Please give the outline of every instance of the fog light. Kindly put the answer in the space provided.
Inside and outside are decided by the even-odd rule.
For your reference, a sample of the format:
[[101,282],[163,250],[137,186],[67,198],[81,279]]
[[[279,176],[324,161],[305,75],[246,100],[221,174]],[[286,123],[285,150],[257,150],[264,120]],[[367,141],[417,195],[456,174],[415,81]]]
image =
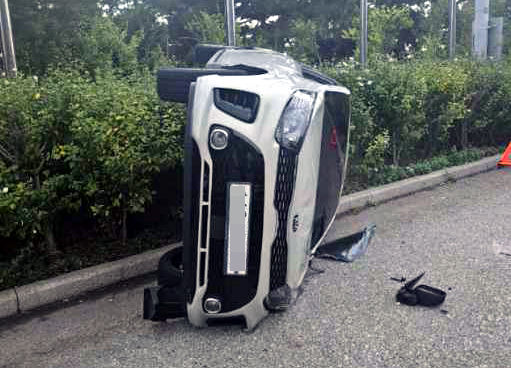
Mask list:
[[221,309],[221,301],[215,298],[207,298],[204,303],[204,309],[207,313],[214,314],[219,313]]
[[211,132],[210,137],[210,145],[213,149],[218,150],[222,150],[226,148],[228,144],[228,140],[229,136],[228,132],[223,129],[215,129]]

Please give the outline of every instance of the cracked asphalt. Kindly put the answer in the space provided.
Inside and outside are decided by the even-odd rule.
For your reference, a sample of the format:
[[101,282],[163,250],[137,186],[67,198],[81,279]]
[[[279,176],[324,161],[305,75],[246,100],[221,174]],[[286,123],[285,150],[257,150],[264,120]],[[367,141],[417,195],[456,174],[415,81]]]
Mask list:
[[[243,332],[237,325],[197,329],[182,320],[154,323],[141,320],[142,288],[154,283],[154,276],[141,278],[6,321],[0,321],[0,367],[124,367],[400,367],[511,367],[511,257],[503,253],[511,249],[511,171],[498,170],[444,185],[339,218],[328,238],[354,232],[371,221],[377,225],[376,235],[366,255],[350,265],[326,260],[314,260],[313,266],[325,272],[308,275],[303,293],[294,306],[285,313],[269,315],[252,334]],[[445,290],[448,298],[440,308],[409,307],[395,303],[395,294],[401,285],[389,277],[414,277],[423,271],[427,273],[421,282]]]

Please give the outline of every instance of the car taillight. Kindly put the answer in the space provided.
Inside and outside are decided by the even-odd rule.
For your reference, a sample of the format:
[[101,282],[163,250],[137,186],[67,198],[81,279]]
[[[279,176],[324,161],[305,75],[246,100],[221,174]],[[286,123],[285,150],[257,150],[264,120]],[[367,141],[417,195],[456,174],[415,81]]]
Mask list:
[[260,100],[259,96],[256,94],[244,91],[231,89],[219,88],[214,88],[214,102],[216,107],[222,111],[238,119],[251,124],[256,118]]

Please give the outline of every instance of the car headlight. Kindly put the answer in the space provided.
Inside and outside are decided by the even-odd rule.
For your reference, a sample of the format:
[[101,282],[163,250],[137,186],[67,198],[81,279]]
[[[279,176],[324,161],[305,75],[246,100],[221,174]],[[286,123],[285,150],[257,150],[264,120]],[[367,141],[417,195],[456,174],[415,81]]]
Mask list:
[[299,151],[303,142],[304,137],[310,123],[312,113],[316,96],[316,93],[304,90],[296,90],[293,94],[286,106],[280,118],[275,134],[275,138],[280,145],[295,151]]

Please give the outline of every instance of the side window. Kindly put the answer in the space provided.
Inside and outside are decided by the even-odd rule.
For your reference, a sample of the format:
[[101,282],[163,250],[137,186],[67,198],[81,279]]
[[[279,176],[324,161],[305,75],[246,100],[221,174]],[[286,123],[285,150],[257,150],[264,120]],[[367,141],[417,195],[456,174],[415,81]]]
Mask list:
[[311,247],[314,247],[319,240],[323,235],[328,225],[335,215],[336,210],[339,202],[341,189],[345,174],[344,171],[347,149],[348,132],[350,119],[350,97],[345,94],[337,92],[325,92],[325,106],[324,111],[319,173],[313,229]]

